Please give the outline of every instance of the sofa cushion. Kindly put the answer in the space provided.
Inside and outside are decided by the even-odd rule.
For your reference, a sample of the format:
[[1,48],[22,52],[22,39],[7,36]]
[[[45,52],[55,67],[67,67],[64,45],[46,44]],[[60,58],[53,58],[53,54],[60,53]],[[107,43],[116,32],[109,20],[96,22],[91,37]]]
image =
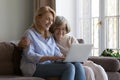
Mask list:
[[9,75],[7,74],[11,75],[9,74],[14,74],[13,67],[12,59],[12,55],[14,48],[13,44],[12,46],[10,42],[0,42],[0,75]]
[[120,80],[120,73],[118,72],[107,72],[108,77],[109,75],[108,79],[111,80]]

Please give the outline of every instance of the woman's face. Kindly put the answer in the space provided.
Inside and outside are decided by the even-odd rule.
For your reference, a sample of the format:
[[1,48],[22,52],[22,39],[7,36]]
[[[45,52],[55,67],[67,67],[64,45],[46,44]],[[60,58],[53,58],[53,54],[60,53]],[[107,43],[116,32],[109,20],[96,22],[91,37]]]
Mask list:
[[63,24],[59,26],[59,27],[55,29],[54,34],[55,39],[59,41],[60,40],[65,36],[66,32],[66,24],[64,22]]
[[53,23],[54,18],[53,17],[52,13],[48,12],[49,13],[44,14],[41,16],[37,16],[36,24],[37,24],[39,28],[40,26],[40,30],[42,28],[44,30],[49,30],[50,27]]

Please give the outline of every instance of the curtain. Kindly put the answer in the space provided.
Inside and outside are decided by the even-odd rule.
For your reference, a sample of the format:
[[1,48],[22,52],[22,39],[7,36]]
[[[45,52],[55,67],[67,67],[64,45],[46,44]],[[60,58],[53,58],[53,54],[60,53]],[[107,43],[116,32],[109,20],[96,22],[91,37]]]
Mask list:
[[56,10],[55,6],[56,8],[55,0],[34,0],[34,12],[39,8],[43,6],[49,6],[53,9]]
[[79,18],[78,20],[78,24],[79,30],[77,27],[77,31],[78,37],[80,34],[80,37],[84,39],[86,43],[91,43],[91,0],[78,0],[79,5],[78,3],[78,10],[79,8],[78,12],[79,14],[78,13]]

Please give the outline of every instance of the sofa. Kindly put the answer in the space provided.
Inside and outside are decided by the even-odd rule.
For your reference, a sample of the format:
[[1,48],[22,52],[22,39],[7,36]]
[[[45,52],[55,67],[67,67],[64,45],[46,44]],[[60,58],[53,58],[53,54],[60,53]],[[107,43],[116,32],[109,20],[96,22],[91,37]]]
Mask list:
[[89,57],[88,60],[90,60],[97,64],[101,65],[104,69],[106,72],[108,76],[108,79],[111,80],[120,80],[120,58],[108,57],[104,57],[100,56],[98,57]]
[[8,42],[0,42],[0,80],[46,80],[38,77],[27,77],[23,76],[21,72],[19,67],[20,65],[21,53],[21,49],[17,47],[14,43]]
[[[0,42],[0,80],[46,80],[44,79],[43,79],[39,77],[27,77],[23,76],[19,67],[20,65],[20,61],[21,57],[22,49],[17,47],[14,43],[10,42]],[[110,80],[120,80],[120,59],[116,58],[108,57],[89,57],[88,60],[90,60],[96,63],[97,64],[101,65],[105,70],[107,72],[108,78]],[[54,77],[47,79],[48,80],[58,80],[58,78]]]

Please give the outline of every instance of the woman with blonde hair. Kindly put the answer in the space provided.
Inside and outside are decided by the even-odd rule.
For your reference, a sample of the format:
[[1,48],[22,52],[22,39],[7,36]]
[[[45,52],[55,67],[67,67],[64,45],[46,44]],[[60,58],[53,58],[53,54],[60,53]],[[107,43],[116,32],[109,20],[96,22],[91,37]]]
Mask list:
[[[82,67],[80,63],[75,63],[74,65],[71,63],[63,63],[57,62],[57,61],[66,59],[65,58],[64,56],[60,51],[60,50],[56,44],[52,35],[50,34],[49,29],[54,22],[55,18],[55,11],[49,7],[47,6],[46,6],[38,9],[34,17],[34,22],[31,28],[27,30],[23,36],[24,39],[30,40],[30,42],[28,46],[23,48],[23,53],[21,61],[21,65],[20,67],[23,74],[23,75],[27,76],[31,76],[40,77],[47,79],[49,77],[55,76],[60,77],[61,80],[86,80],[86,77],[84,76],[84,72]],[[19,46],[21,46],[20,43]],[[27,45],[22,45],[25,46]],[[21,40],[20,42],[22,42]],[[76,70],[77,68],[77,72]]]

